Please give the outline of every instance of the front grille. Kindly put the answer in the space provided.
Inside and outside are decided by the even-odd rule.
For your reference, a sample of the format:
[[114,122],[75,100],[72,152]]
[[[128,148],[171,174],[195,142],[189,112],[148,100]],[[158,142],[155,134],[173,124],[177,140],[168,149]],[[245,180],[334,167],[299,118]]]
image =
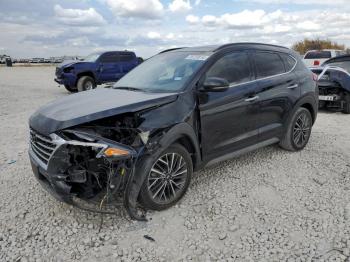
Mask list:
[[55,74],[58,78],[59,77],[62,75],[62,70],[58,67],[56,67],[56,71]]
[[54,144],[51,138],[47,136],[42,135],[32,129],[30,129],[30,142],[31,148],[35,154],[43,163],[47,165],[50,158],[52,154],[56,148],[56,144]]

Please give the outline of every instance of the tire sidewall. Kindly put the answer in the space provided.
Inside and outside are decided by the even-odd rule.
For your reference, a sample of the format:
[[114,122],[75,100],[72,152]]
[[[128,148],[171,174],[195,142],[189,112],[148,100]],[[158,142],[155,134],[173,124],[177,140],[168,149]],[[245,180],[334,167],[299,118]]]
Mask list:
[[[311,136],[312,126],[312,118],[311,114],[308,109],[303,108],[299,108],[295,113],[292,119],[291,123],[289,127],[289,136],[290,142],[295,151],[299,151],[305,148],[305,147],[308,143]],[[295,124],[298,118],[301,114],[306,114],[309,119],[310,123],[311,123],[310,128],[310,132],[303,146],[300,146],[296,145],[293,139],[293,132]]]
[[91,90],[95,88],[96,88],[95,82],[93,78],[88,76],[81,76],[83,77],[79,78],[77,85],[77,88],[79,92],[86,91],[86,90],[85,86],[87,82],[91,82],[93,87],[91,87],[93,88],[89,90]]
[[[151,161],[146,161],[146,159],[143,161],[148,162],[145,166],[141,162],[141,165],[144,169],[146,173],[140,192],[139,198],[141,203],[145,208],[155,210],[163,210],[168,208],[176,204],[183,196],[187,191],[188,187],[190,183],[193,172],[193,165],[191,157],[187,150],[182,146],[178,144],[175,144],[170,146],[166,149],[151,156]],[[176,153],[181,155],[184,159],[187,165],[188,171],[185,184],[182,192],[171,202],[166,204],[162,204],[155,202],[152,198],[148,189],[147,181],[150,174],[150,170],[158,159],[158,158],[167,153]]]

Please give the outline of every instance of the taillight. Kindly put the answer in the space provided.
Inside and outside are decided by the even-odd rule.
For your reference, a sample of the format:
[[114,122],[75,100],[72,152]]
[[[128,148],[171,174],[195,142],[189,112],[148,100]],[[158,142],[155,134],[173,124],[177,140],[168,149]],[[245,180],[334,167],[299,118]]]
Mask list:
[[313,81],[317,82],[318,78],[317,74],[313,73],[312,74]]
[[314,66],[319,66],[320,65],[320,61],[316,60],[314,62]]

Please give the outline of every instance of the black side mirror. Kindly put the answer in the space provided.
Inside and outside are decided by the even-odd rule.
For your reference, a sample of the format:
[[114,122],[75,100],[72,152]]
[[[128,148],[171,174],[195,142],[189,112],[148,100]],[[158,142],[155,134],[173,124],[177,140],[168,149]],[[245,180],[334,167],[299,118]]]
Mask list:
[[221,92],[227,90],[229,87],[229,83],[226,79],[217,77],[208,77],[204,82],[202,87],[202,91],[211,92]]

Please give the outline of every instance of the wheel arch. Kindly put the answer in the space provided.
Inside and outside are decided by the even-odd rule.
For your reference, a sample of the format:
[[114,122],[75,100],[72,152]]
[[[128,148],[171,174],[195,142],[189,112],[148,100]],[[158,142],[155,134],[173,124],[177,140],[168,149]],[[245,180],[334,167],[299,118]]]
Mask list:
[[314,124],[316,120],[316,114],[315,110],[312,105],[313,104],[311,104],[308,102],[301,104],[300,107],[307,109],[311,114],[313,122]]
[[[161,138],[156,141],[161,146],[157,150],[161,151],[164,150],[171,145],[175,143],[179,143],[183,146],[188,150],[194,151],[191,155],[190,151],[194,171],[200,167],[201,162],[201,158],[200,149],[197,136],[193,128],[187,123],[183,122],[175,125],[163,132],[164,133]],[[146,170],[147,166],[150,166],[154,158],[148,157],[136,163],[135,171],[129,179],[124,195],[124,204],[126,207],[130,216],[136,219],[142,219],[136,215],[135,209],[138,197],[143,183],[145,179],[147,174],[144,170]]]
[[193,128],[189,124],[185,123],[181,123],[174,126],[168,130],[160,140],[159,142],[163,150],[164,149],[175,143],[182,145],[190,154],[192,159],[194,171],[200,165],[201,161],[200,147],[198,142],[198,138]]
[[305,108],[310,111],[310,112],[312,116],[313,124],[315,123],[317,117],[318,111],[318,99],[315,98],[314,95],[306,95],[299,99],[297,103],[294,105],[293,110],[292,109],[290,115],[289,113],[288,121],[289,123],[290,118],[293,116],[297,109],[301,107]]
[[85,72],[81,72],[77,74],[77,76],[75,84],[76,86],[80,78],[84,76],[88,76],[93,78],[96,84],[96,79],[95,74],[91,71],[83,71]]

